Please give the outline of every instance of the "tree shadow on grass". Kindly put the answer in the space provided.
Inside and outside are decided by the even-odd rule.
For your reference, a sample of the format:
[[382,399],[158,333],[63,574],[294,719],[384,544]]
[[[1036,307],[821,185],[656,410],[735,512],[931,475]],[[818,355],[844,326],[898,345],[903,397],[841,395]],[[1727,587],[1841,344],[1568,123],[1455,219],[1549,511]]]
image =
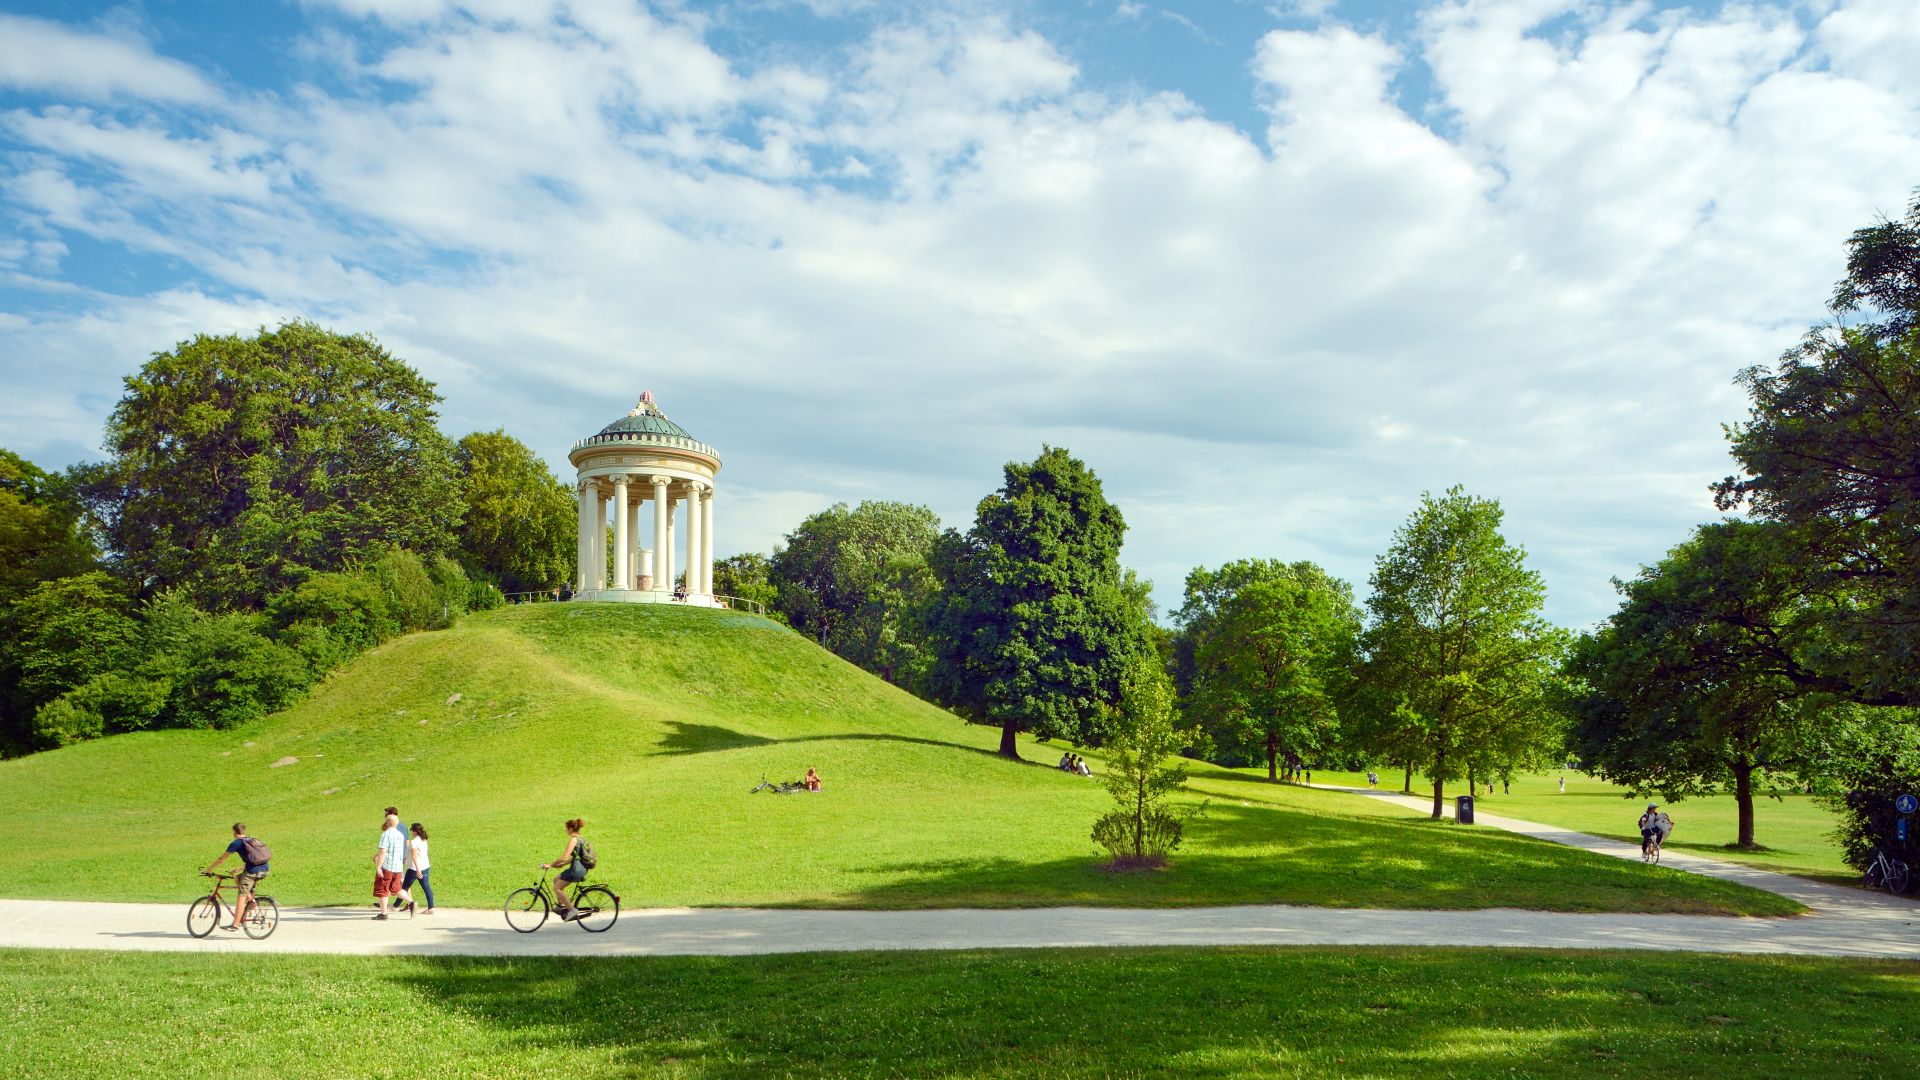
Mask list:
[[834,899],[830,906],[879,908],[1089,906],[1203,906],[1241,904],[1291,904],[1327,907],[1470,909],[1509,907],[1554,911],[1671,912],[1701,914],[1788,914],[1798,909],[1790,901],[1719,880],[1665,871],[1512,834],[1474,831],[1421,819],[1387,819],[1307,812],[1275,806],[1222,805],[1215,802],[1203,817],[1188,822],[1187,841],[1163,870],[1112,872],[1088,838],[1085,856],[1036,860],[1001,857],[946,858],[875,866],[859,871],[872,882]]
[[385,977],[411,991],[410,998],[487,1029],[499,1056],[560,1051],[580,1075],[762,1076],[971,1075],[1288,1076],[1725,1075],[1731,1068],[1761,1076],[1912,1075],[1920,1066],[1920,1043],[1886,1036],[1885,1018],[1920,1013],[1920,973],[1911,965],[1771,958],[1436,949],[1147,948],[599,959],[420,959],[392,965]]
[[670,721],[665,724],[669,731],[659,744],[659,754],[670,756],[696,754],[759,746],[770,745],[778,741],[714,725],[692,724]]

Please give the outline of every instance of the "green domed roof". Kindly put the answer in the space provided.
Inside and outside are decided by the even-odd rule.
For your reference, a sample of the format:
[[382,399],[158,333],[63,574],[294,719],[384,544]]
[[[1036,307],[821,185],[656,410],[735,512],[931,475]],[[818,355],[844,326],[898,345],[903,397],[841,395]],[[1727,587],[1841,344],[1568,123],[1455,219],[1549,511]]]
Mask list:
[[624,416],[603,428],[598,434],[605,435],[632,433],[643,433],[675,436],[692,439],[691,434],[659,413],[638,413]]
[[693,440],[693,436],[680,426],[668,419],[658,407],[651,391],[645,391],[641,396],[634,409],[602,429],[598,435],[645,434],[670,436]]

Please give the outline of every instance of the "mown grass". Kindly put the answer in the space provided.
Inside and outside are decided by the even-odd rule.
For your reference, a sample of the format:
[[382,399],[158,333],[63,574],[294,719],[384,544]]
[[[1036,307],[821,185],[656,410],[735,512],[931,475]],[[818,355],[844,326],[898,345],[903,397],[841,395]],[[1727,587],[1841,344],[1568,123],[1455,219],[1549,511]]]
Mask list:
[[[1803,793],[1783,791],[1755,798],[1756,850],[1743,850],[1732,846],[1737,837],[1737,809],[1731,795],[1696,797],[1664,805],[1677,824],[1670,848],[1773,870],[1848,884],[1858,884],[1860,874],[1845,865],[1832,834],[1838,822],[1834,814]],[[1523,775],[1515,779],[1508,794],[1496,787],[1493,795],[1478,794],[1477,805],[1486,812],[1612,837],[1637,847],[1639,838],[1636,822],[1648,799],[1635,797],[1627,789],[1574,771]],[[1315,772],[1315,782],[1365,787],[1364,773]],[[1403,773],[1381,771],[1382,790],[1400,791]],[[1431,787],[1421,790],[1422,779],[1415,777],[1415,793],[1430,797]],[[1556,782],[1563,774],[1567,781],[1565,794],[1560,793]],[[1466,791],[1463,784],[1448,796]]]
[[1920,1045],[1905,1028],[1920,1011],[1920,966],[1910,962],[1524,950],[1234,948],[817,954],[738,958],[374,958],[0,951],[0,1058],[9,1074],[44,1078],[186,1076],[238,1065],[254,1076],[673,1077],[813,1076],[1446,1077],[1528,1076],[1887,1077],[1920,1072]]
[[[1253,782],[1247,774],[1197,767],[1194,798],[1213,799],[1171,871],[1110,874],[1096,860],[1087,832],[1108,801],[1100,785],[1039,763],[1010,763],[991,754],[998,732],[961,721],[865,674],[787,630],[748,615],[667,607],[573,604],[515,608],[470,618],[454,630],[394,640],[341,670],[301,705],[241,732],[140,732],[0,764],[9,813],[0,816],[0,888],[12,896],[184,901],[202,886],[193,873],[221,849],[236,818],[275,848],[271,890],[284,904],[370,903],[370,863],[384,805],[429,826],[440,903],[488,908],[562,850],[564,819],[583,815],[602,859],[601,874],[635,904],[877,907],[1291,903],[1349,906],[1789,914],[1800,909],[1788,900],[1715,880],[1634,865],[1512,836],[1421,821],[1367,799]],[[795,778],[812,765],[827,779],[819,795],[747,795],[761,775]],[[1062,749],[1023,742],[1026,755],[1051,763]]]

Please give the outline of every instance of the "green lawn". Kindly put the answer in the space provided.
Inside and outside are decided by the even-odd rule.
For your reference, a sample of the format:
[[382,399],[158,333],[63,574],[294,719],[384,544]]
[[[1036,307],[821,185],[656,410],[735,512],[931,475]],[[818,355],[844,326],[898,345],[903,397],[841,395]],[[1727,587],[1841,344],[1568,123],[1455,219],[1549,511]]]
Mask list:
[[[1805,794],[1781,792],[1781,798],[1756,798],[1755,831],[1760,850],[1745,851],[1730,847],[1737,835],[1736,807],[1730,795],[1691,798],[1664,806],[1677,825],[1669,844],[1673,849],[1846,884],[1859,884],[1859,874],[1846,866],[1831,835],[1838,822],[1834,814]],[[1494,795],[1479,794],[1476,805],[1485,812],[1564,827],[1637,845],[1640,840],[1636,822],[1648,799],[1633,797],[1626,789],[1570,770],[1564,795],[1557,790],[1560,773],[1529,774],[1516,779],[1509,794],[1496,789]],[[1315,782],[1365,787],[1364,773],[1315,772]],[[1381,788],[1399,791],[1404,773],[1382,771]],[[1422,778],[1415,776],[1415,792],[1430,798],[1431,784],[1421,791]],[[1449,789],[1448,798],[1465,791],[1463,784],[1457,790]]]
[[[1098,866],[1087,832],[1108,801],[1097,782],[993,756],[997,731],[969,726],[837,659],[795,634],[755,616],[671,607],[572,604],[517,607],[470,618],[453,630],[396,639],[338,672],[301,705],[243,731],[134,733],[0,764],[8,812],[0,817],[0,889],[13,896],[183,901],[202,887],[193,873],[225,845],[229,823],[243,819],[276,850],[271,890],[284,904],[367,904],[381,808],[392,802],[432,832],[435,888],[446,905],[490,908],[563,848],[562,820],[583,814],[609,880],[634,904],[882,907],[1276,903],[1441,908],[1516,906],[1550,909],[1792,914],[1798,906],[1767,893],[1498,833],[1430,823],[1362,798],[1258,783],[1249,774],[1199,767],[1195,789],[1213,802],[1172,871],[1122,876]],[[827,786],[819,795],[747,795],[760,776],[792,777],[818,766]],[[1023,743],[1023,753],[1051,763],[1061,748]]]
[[232,956],[0,950],[0,1057],[10,1075],[42,1077],[181,1077],[240,1067],[249,1076],[672,1077],[810,1076],[1449,1077],[1888,1077],[1920,1073],[1920,1043],[1900,1027],[1920,1015],[1920,966],[1909,962],[1517,950],[1240,948],[816,954],[771,957],[606,959]]

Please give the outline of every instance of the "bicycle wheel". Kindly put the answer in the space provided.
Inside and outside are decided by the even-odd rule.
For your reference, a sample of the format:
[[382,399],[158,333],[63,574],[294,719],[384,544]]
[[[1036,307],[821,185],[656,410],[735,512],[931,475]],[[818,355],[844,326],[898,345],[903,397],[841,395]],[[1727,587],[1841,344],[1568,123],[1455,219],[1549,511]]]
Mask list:
[[1888,867],[1885,877],[1884,885],[1890,893],[1899,894],[1905,892],[1911,880],[1910,867],[1902,861],[1889,858]]
[[214,895],[210,894],[196,900],[190,905],[187,917],[187,929],[193,938],[204,938],[218,926],[221,916],[221,906]]
[[1864,874],[1864,886],[1871,890],[1876,890],[1887,886],[1889,861],[1883,856],[1879,856],[1873,863],[1869,865]]
[[593,885],[580,890],[575,897],[574,904],[580,914],[576,921],[583,930],[592,933],[604,932],[613,926],[619,915],[619,898],[605,886]]
[[277,903],[270,897],[256,896],[242,927],[248,937],[258,940],[268,938],[277,927],[278,917]]
[[541,890],[530,887],[524,887],[509,894],[503,910],[511,929],[523,933],[530,933],[540,928],[549,916],[549,904]]

